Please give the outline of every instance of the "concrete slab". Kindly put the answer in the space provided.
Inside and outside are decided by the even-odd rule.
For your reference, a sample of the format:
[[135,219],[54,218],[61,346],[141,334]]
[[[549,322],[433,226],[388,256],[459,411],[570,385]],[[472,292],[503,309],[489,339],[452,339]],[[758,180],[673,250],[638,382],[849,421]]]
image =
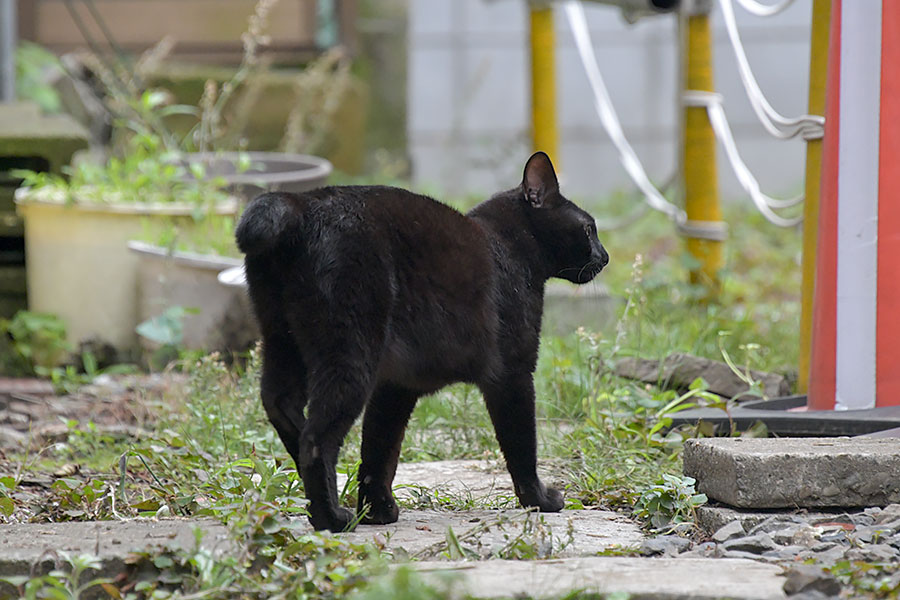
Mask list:
[[[590,556],[611,548],[631,549],[639,547],[644,538],[636,524],[613,512],[584,510],[545,514],[521,510],[480,510],[455,512],[405,510],[397,523],[389,525],[361,525],[353,532],[340,535],[352,543],[374,543],[397,558],[437,559],[447,551],[448,531],[452,529],[461,549],[470,558],[514,555],[523,543],[533,548],[536,556]],[[59,551],[74,554],[90,554],[100,557],[106,573],[115,573],[122,569],[129,553],[194,548],[194,529],[203,529],[202,547],[221,553],[237,550],[225,527],[211,519],[173,519],[160,520],[138,519],[122,521],[0,525],[0,575],[31,573],[32,565],[39,565],[38,571],[50,571]],[[312,532],[304,518],[296,533]]]
[[[518,506],[511,479],[504,463],[500,461],[478,460],[447,460],[421,463],[399,463],[393,485],[393,492],[401,503],[412,504],[418,507],[426,507],[431,503],[437,502],[443,497],[462,502],[496,508],[514,508]],[[539,466],[539,473],[546,483],[558,485],[563,482],[555,482],[553,473]],[[338,488],[341,489],[347,480],[348,476],[338,473]]]
[[205,532],[200,546],[218,554],[237,550],[224,526],[211,519],[169,519],[161,520],[135,519],[123,521],[6,524],[0,526],[0,576],[49,572],[59,557],[57,553],[88,554],[99,557],[103,565],[101,575],[113,575],[123,570],[128,553],[161,550],[189,550],[195,547],[194,529],[200,528]]
[[[455,512],[427,510],[401,510],[399,522],[388,525],[360,525],[354,532],[341,534],[346,540],[356,543],[374,542],[399,558],[410,557],[422,560],[441,558],[448,552],[448,531],[452,529],[461,549],[470,559],[485,559],[495,556],[512,556],[532,558],[551,556],[592,556],[611,548],[638,549],[645,538],[636,524],[620,515],[607,511],[580,510],[557,513],[539,513],[521,510],[471,510]],[[530,549],[522,550],[524,542]]]
[[[464,550],[479,558],[508,553],[507,545],[517,539],[533,542],[541,555],[589,556],[611,548],[638,548],[645,538],[636,523],[614,512],[593,510],[565,511],[558,513],[533,513],[519,508],[510,477],[503,462],[480,460],[449,460],[423,463],[400,463],[394,481],[394,492],[401,505],[400,520],[394,524],[379,526],[363,525],[345,537],[357,543],[374,541],[399,556],[407,555],[422,559],[437,557],[446,551],[447,530],[452,529]],[[463,511],[434,510],[447,503],[468,507]],[[553,483],[553,473],[541,472],[545,481]],[[347,477],[339,474],[338,488],[342,487]]]
[[400,501],[415,501],[421,497],[423,491],[431,490],[433,494],[467,498],[476,501],[500,503],[507,501],[514,508],[517,504],[511,479],[505,465],[498,461],[474,460],[448,460],[423,463],[407,463],[398,465],[394,483],[395,494]]
[[409,565],[435,583],[441,583],[447,577],[457,577],[456,586],[473,598],[553,598],[566,597],[574,591],[604,595],[618,593],[633,600],[688,598],[695,600],[730,598],[736,600],[772,600],[786,597],[782,588],[785,580],[780,567],[742,559],[662,559],[619,557],[593,557],[542,561],[491,561],[479,563],[463,562],[448,563],[430,562],[413,563]]
[[686,441],[684,451],[684,473],[697,479],[697,489],[711,498],[741,508],[882,506],[900,501],[900,447],[892,438],[716,438]]

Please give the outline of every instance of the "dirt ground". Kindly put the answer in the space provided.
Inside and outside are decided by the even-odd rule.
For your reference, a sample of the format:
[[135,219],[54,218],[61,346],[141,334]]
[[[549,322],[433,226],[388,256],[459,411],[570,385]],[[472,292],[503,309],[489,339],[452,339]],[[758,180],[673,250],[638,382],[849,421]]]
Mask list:
[[[42,509],[47,510],[47,519],[56,516],[52,510],[53,482],[63,477],[82,482],[113,477],[109,469],[103,474],[77,462],[59,463],[59,451],[79,431],[92,431],[115,440],[139,439],[152,426],[153,416],[173,388],[183,382],[182,375],[160,374],[112,377],[100,376],[93,384],[79,388],[78,393],[57,395],[49,381],[29,378],[0,378],[0,477],[11,476],[19,480],[13,495],[17,502],[16,514],[8,516],[9,521],[33,520]],[[42,460],[50,454],[54,455],[54,468],[41,467]],[[74,519],[80,515],[68,515]]]

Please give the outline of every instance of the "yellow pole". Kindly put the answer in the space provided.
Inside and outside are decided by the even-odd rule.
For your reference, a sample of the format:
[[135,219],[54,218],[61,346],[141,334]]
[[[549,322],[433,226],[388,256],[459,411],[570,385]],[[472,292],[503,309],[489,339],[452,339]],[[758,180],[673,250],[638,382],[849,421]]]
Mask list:
[[[718,222],[723,219],[719,202],[716,158],[716,141],[706,108],[698,106],[685,106],[682,158],[686,213],[689,220]],[[686,48],[685,85],[688,90],[714,92],[713,77],[711,32],[709,15],[704,14],[686,16]],[[709,297],[716,297],[719,287],[719,272],[723,266],[722,242],[688,237],[686,244],[689,252],[701,265],[691,273],[691,281],[706,286]]]
[[[814,139],[807,142],[803,239],[800,340],[798,372],[798,392],[802,394],[808,390],[811,347],[814,286],[815,280],[817,236],[822,148],[822,139]],[[810,53],[808,115],[824,115],[829,33],[829,26],[831,15],[831,0],[814,0],[812,8],[812,23]]]
[[556,113],[555,48],[555,41],[552,6],[543,4],[531,4],[530,14],[531,85],[532,133],[533,150],[542,150],[549,155],[559,171],[558,136]]

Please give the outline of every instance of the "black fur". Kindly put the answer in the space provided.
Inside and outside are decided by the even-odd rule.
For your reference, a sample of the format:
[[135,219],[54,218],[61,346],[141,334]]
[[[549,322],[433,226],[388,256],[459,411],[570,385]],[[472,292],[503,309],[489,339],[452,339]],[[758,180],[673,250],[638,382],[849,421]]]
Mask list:
[[396,188],[372,186],[327,187],[300,194],[268,193],[252,201],[236,230],[238,245],[246,254],[246,271],[252,303],[263,334],[262,400],[267,413],[298,468],[304,482],[313,527],[341,531],[354,520],[352,512],[339,506],[334,470],[342,440],[358,415],[364,410],[358,508],[364,524],[396,522],[399,513],[391,489],[406,424],[418,397],[457,381],[471,382],[481,388],[521,504],[545,511],[561,511],[564,497],[556,490],[544,486],[537,476],[533,374],[537,358],[545,281],[554,276],[585,284],[609,262],[591,217],[561,195],[549,157],[538,152],[527,161],[521,186],[494,196],[465,215],[429,198]]

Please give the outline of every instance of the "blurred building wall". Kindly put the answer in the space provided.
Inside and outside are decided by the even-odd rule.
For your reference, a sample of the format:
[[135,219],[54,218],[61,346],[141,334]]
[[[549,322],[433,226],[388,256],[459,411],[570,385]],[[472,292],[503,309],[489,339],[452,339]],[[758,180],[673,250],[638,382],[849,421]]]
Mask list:
[[[407,133],[414,180],[421,185],[433,185],[449,194],[487,194],[517,184],[530,147],[528,37],[528,3],[524,0],[409,0],[408,104]],[[629,26],[615,8],[586,2],[585,9],[601,70],[626,133],[652,179],[658,183],[668,180],[677,169],[679,108],[678,88],[677,18],[673,15],[655,16]],[[590,199],[633,188],[595,112],[591,92],[562,9],[557,7],[557,99],[560,134],[560,165],[566,192],[574,198]],[[761,87],[775,109],[790,117],[806,112],[807,97],[811,0],[797,0],[792,7],[778,16],[762,19],[735,8],[745,49]],[[735,59],[717,8],[714,12],[715,87],[725,96],[725,109],[744,160],[758,178],[764,191],[773,195],[791,195],[802,190],[805,146],[800,140],[780,141],[770,137],[757,121],[741,85]],[[742,198],[742,192],[721,150],[719,154],[721,190],[726,198]]]

